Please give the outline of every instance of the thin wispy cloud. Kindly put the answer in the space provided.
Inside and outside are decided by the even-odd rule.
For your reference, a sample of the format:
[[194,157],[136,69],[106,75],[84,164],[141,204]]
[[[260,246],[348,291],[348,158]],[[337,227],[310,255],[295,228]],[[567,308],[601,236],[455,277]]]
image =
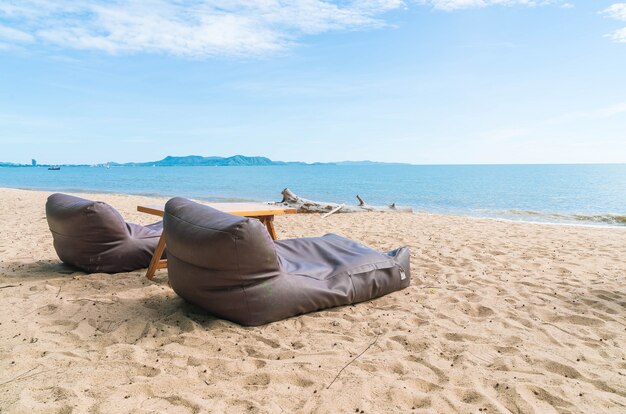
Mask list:
[[582,111],[573,112],[565,114],[549,119],[544,122],[547,125],[559,125],[577,122],[596,121],[603,120],[617,116],[623,116],[626,112],[626,102],[619,102],[617,103],[598,108]]
[[421,3],[430,5],[436,9],[447,11],[459,10],[473,8],[481,8],[491,6],[527,6],[531,7],[547,5],[559,4],[565,7],[572,6],[567,3],[557,0],[422,0]]
[[34,37],[28,33],[9,27],[0,24],[0,40],[24,43],[29,43],[33,41]]
[[[605,16],[621,21],[626,21],[626,3],[616,3],[601,12]],[[626,43],[626,26],[613,32],[608,35],[613,41],[621,43]]]
[[566,125],[579,125],[592,122],[603,121],[615,117],[626,115],[626,102],[619,102],[606,106],[580,111],[565,113],[549,118],[544,119],[525,126],[515,126],[507,128],[503,128],[487,131],[478,135],[478,137],[489,141],[504,141],[530,138],[533,134],[537,135],[548,128]]

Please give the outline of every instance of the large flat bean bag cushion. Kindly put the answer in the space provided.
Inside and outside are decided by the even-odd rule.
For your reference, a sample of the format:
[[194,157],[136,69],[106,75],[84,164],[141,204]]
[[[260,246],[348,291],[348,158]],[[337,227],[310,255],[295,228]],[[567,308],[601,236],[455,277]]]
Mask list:
[[89,200],[65,194],[55,193],[48,198],[46,205],[46,215],[49,227],[53,237],[53,244],[58,256],[63,262],[91,273],[95,272],[110,273],[125,272],[147,267],[150,262],[162,231],[162,221],[148,226],[143,226],[126,222],[117,210],[103,202]]
[[366,301],[407,287],[410,283],[409,249],[405,247],[384,254],[340,236],[331,234],[320,237],[273,241],[262,223],[255,219],[234,216],[182,198],[173,198],[165,205],[164,232],[167,241],[169,281],[174,291],[183,298],[217,316],[244,325],[260,325],[297,315],[332,307]]

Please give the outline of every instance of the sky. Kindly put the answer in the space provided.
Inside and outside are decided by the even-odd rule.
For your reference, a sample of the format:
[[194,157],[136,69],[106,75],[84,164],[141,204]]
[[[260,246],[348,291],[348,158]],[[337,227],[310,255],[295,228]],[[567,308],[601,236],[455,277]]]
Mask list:
[[0,0],[0,161],[30,163],[31,158],[49,164],[151,161],[170,155],[256,155],[284,161],[327,162],[345,160],[368,160],[425,164],[538,163],[626,163],[626,3],[598,0],[283,0],[136,0],[130,1]]

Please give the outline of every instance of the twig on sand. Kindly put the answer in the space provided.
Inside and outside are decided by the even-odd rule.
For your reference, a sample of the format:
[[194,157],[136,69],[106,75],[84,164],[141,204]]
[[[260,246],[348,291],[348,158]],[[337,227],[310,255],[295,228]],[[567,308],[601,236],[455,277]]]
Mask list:
[[18,287],[20,285],[6,285],[4,286],[0,286],[0,289],[2,289],[14,287]]
[[4,385],[16,380],[17,380],[31,372],[36,369],[39,368],[40,364],[38,364],[38,365],[31,369],[9,380],[2,383],[0,383],[0,385]]
[[74,302],[87,301],[95,303],[110,304],[116,303],[112,301],[102,301],[85,298],[81,298],[79,299],[68,300],[68,302]]
[[58,293],[57,291],[56,297],[59,297],[59,295],[63,286],[62,284],[59,288]]
[[55,369],[50,369],[34,373],[30,375],[26,375],[28,374],[41,366],[41,364],[38,364],[38,365],[31,369],[13,378],[2,383],[0,383],[0,386],[2,386],[12,382],[25,379],[30,378],[34,376],[39,375],[46,372],[52,371]]
[[41,309],[51,306],[50,304],[45,304],[47,305],[44,305],[34,309],[27,313],[22,316],[23,317],[27,316]]
[[343,371],[357,359],[360,357],[375,344],[378,340],[380,336],[380,332],[379,332],[374,340],[359,354],[355,357],[342,368],[333,379],[330,384],[325,389],[329,389],[338,378]]

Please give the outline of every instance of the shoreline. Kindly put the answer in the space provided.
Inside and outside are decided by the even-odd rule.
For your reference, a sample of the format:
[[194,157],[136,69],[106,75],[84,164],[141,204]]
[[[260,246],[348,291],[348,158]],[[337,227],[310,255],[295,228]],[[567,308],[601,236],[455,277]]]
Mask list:
[[[279,239],[339,234],[383,252],[405,245],[411,249],[411,286],[401,291],[357,305],[328,309],[249,329],[215,317],[183,301],[168,285],[166,270],[160,270],[153,281],[145,279],[145,269],[115,274],[86,274],[61,264],[54,250],[43,207],[49,192],[0,188],[0,304],[0,411],[10,413],[37,412],[124,412],[143,411],[176,412],[356,412],[479,412],[620,412],[626,409],[626,333],[622,316],[626,298],[624,249],[626,232],[597,227],[528,225],[524,223],[420,213],[412,214],[366,213],[332,215],[324,219],[314,214],[276,216],[275,224]],[[136,211],[137,204],[163,202],[164,198],[101,194],[97,197],[117,208],[126,220],[146,225],[156,218]]]
[[[446,217],[460,217],[479,220],[492,220],[509,222],[514,223],[539,224],[561,226],[571,226],[578,227],[619,229],[626,230],[626,224],[599,223],[591,221],[578,220],[581,222],[573,220],[553,221],[516,219],[508,217],[503,217],[484,215],[476,215],[469,212],[466,215],[461,212],[453,212],[449,213],[434,211],[422,210],[414,209],[413,214],[427,214]],[[64,192],[72,194],[95,195],[106,195],[133,196],[151,198],[164,198],[168,199],[177,195],[170,196],[158,193],[123,193],[112,191],[101,191],[77,189],[57,189],[53,190],[41,188],[0,187],[0,190],[5,189],[52,193],[57,192]],[[251,202],[270,203],[273,201],[264,201],[260,200],[235,197],[212,197],[208,198],[190,197],[185,197],[195,200],[209,202]],[[568,215],[574,216],[581,213],[530,212],[531,217],[536,214],[541,216]],[[607,213],[592,214],[585,213],[585,215],[594,216],[616,216],[623,217],[619,214]]]

